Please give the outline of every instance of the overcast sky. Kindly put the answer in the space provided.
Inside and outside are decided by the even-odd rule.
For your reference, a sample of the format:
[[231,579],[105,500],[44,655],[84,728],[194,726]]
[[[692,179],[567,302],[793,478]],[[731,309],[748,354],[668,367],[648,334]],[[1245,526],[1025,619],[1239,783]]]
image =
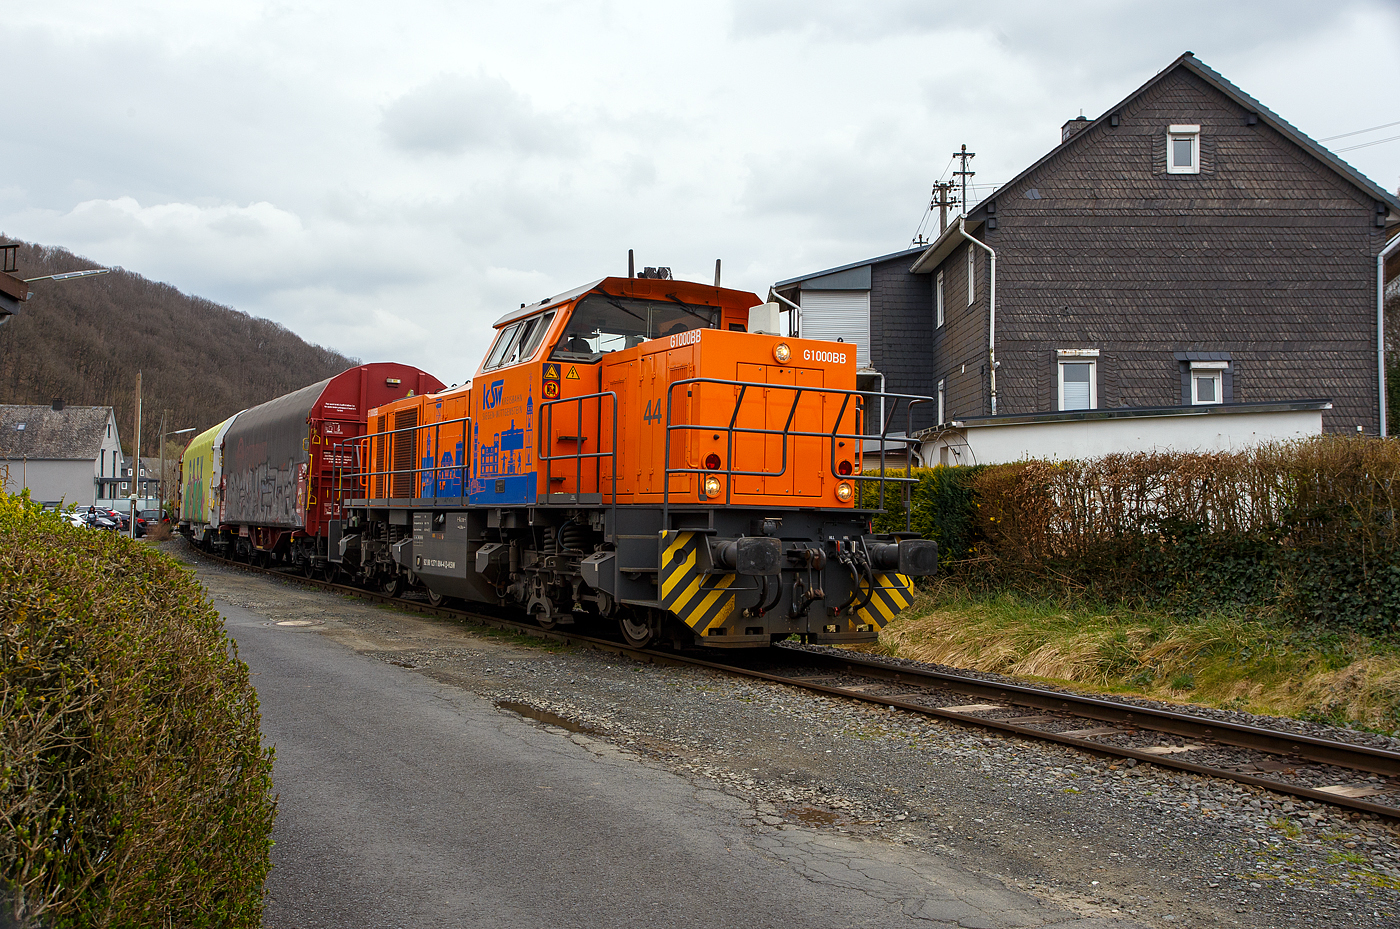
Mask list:
[[[1066,118],[1099,115],[1187,50],[1316,140],[1400,121],[1400,2],[1371,0],[1236,2],[988,2],[777,0],[742,2],[255,2],[2,2],[4,129],[0,144],[0,231],[71,250],[283,324],[310,340],[364,359],[417,363],[451,384],[474,372],[493,320],[508,309],[625,269],[629,246],[641,265],[670,265],[677,276],[707,281],[722,257],[725,285],[763,292],[776,280],[908,247],[953,150],[966,143],[983,196],[1053,147]],[[1400,185],[1400,125],[1331,142],[1333,149],[1390,138],[1340,155],[1388,190]]]

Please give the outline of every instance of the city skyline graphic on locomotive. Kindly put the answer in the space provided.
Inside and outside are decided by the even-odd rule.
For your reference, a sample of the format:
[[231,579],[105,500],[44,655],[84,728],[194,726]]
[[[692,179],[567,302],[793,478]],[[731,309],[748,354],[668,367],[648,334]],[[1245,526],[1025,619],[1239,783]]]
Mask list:
[[[913,407],[930,398],[857,390],[854,346],[779,335],[779,308],[752,293],[662,277],[603,279],[504,315],[472,381],[448,390],[420,371],[418,388],[363,405],[359,428],[333,436],[317,426],[303,390],[239,414],[221,436],[223,498],[218,523],[188,529],[255,560],[285,561],[392,593],[420,588],[434,605],[452,599],[519,607],[545,628],[583,623],[617,628],[626,642],[756,648],[793,635],[814,643],[868,642],[913,599],[913,577],[937,572],[937,544],[911,533],[873,534],[870,521],[882,510],[857,508],[857,498],[883,500],[905,494],[910,479],[882,471],[892,423],[905,431]],[[247,416],[281,403],[283,419],[300,416],[315,482],[315,505],[298,496],[297,460],[253,452],[231,468],[239,426]],[[263,465],[254,501],[263,509],[231,511],[232,476]],[[862,473],[864,442],[881,446],[881,472]]]

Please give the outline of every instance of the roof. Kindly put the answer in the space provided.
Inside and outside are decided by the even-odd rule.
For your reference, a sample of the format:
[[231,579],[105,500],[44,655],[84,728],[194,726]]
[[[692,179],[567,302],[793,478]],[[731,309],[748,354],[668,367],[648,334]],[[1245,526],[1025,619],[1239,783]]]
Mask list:
[[32,459],[65,460],[95,460],[102,446],[106,427],[113,414],[111,406],[67,406],[55,412],[50,405],[0,405],[0,453],[10,458],[26,457]]
[[1257,114],[1260,121],[1274,129],[1310,153],[1348,181],[1374,198],[1386,203],[1392,211],[1391,221],[1400,223],[1400,198],[1381,187],[1219,74],[1195,58],[1193,52],[1187,51],[1156,75],[1076,133],[981,201],[968,215],[984,213],[986,204],[997,197],[1003,190],[1012,188],[1050,159],[1087,136],[1088,130],[1106,121],[1136,97],[1147,91],[1179,68],[1184,68],[1196,75],[1247,111]]
[[967,226],[969,234],[976,232],[984,223],[980,220],[974,220],[958,217],[957,221],[949,225],[940,236],[926,247],[910,268],[910,272],[915,274],[932,272],[965,240],[959,229]]
[[1332,400],[1312,399],[1311,400],[1275,401],[1160,407],[1122,408],[1067,411],[1013,415],[970,417],[951,422],[942,427],[933,427],[913,433],[913,439],[928,439],[951,430],[1042,423],[1074,422],[1122,419],[1197,416],[1209,416],[1315,410],[1319,411],[1332,409]]
[[874,258],[868,259],[847,264],[777,282],[773,286],[774,290],[788,287],[805,281],[830,275],[857,268],[907,256],[922,251],[924,246],[917,246]]
[[604,282],[604,278],[545,299],[535,304],[524,304],[519,309],[510,311],[495,322],[493,328],[500,328],[513,321],[533,315],[545,309],[578,297],[594,289]]

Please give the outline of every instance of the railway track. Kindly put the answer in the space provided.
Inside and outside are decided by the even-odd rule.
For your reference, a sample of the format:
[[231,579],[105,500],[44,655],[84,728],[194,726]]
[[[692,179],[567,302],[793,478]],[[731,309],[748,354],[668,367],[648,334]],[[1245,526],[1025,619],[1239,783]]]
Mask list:
[[697,667],[779,683],[819,693],[892,707],[961,724],[1056,743],[1097,755],[1131,760],[1256,786],[1302,799],[1362,811],[1400,822],[1400,752],[1114,700],[900,664],[863,656],[781,646],[758,655],[738,652],[730,662],[683,652],[633,648],[622,643],[557,627],[551,630],[481,610],[434,606],[423,600],[391,596],[357,587],[239,563],[200,552],[221,563],[431,615],[467,620],[496,628],[599,649],[648,662]]

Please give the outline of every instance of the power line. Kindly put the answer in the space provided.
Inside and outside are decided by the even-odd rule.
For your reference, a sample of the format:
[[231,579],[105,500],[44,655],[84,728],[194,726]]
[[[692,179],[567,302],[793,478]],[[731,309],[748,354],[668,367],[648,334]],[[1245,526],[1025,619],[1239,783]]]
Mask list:
[[1393,141],[1400,140],[1400,136],[1396,136],[1383,139],[1376,140],[1342,148],[1334,150],[1337,154]]
[[1375,131],[1400,125],[1400,121],[1398,121],[1366,129],[1358,130],[1317,140],[1321,142],[1326,142]]

